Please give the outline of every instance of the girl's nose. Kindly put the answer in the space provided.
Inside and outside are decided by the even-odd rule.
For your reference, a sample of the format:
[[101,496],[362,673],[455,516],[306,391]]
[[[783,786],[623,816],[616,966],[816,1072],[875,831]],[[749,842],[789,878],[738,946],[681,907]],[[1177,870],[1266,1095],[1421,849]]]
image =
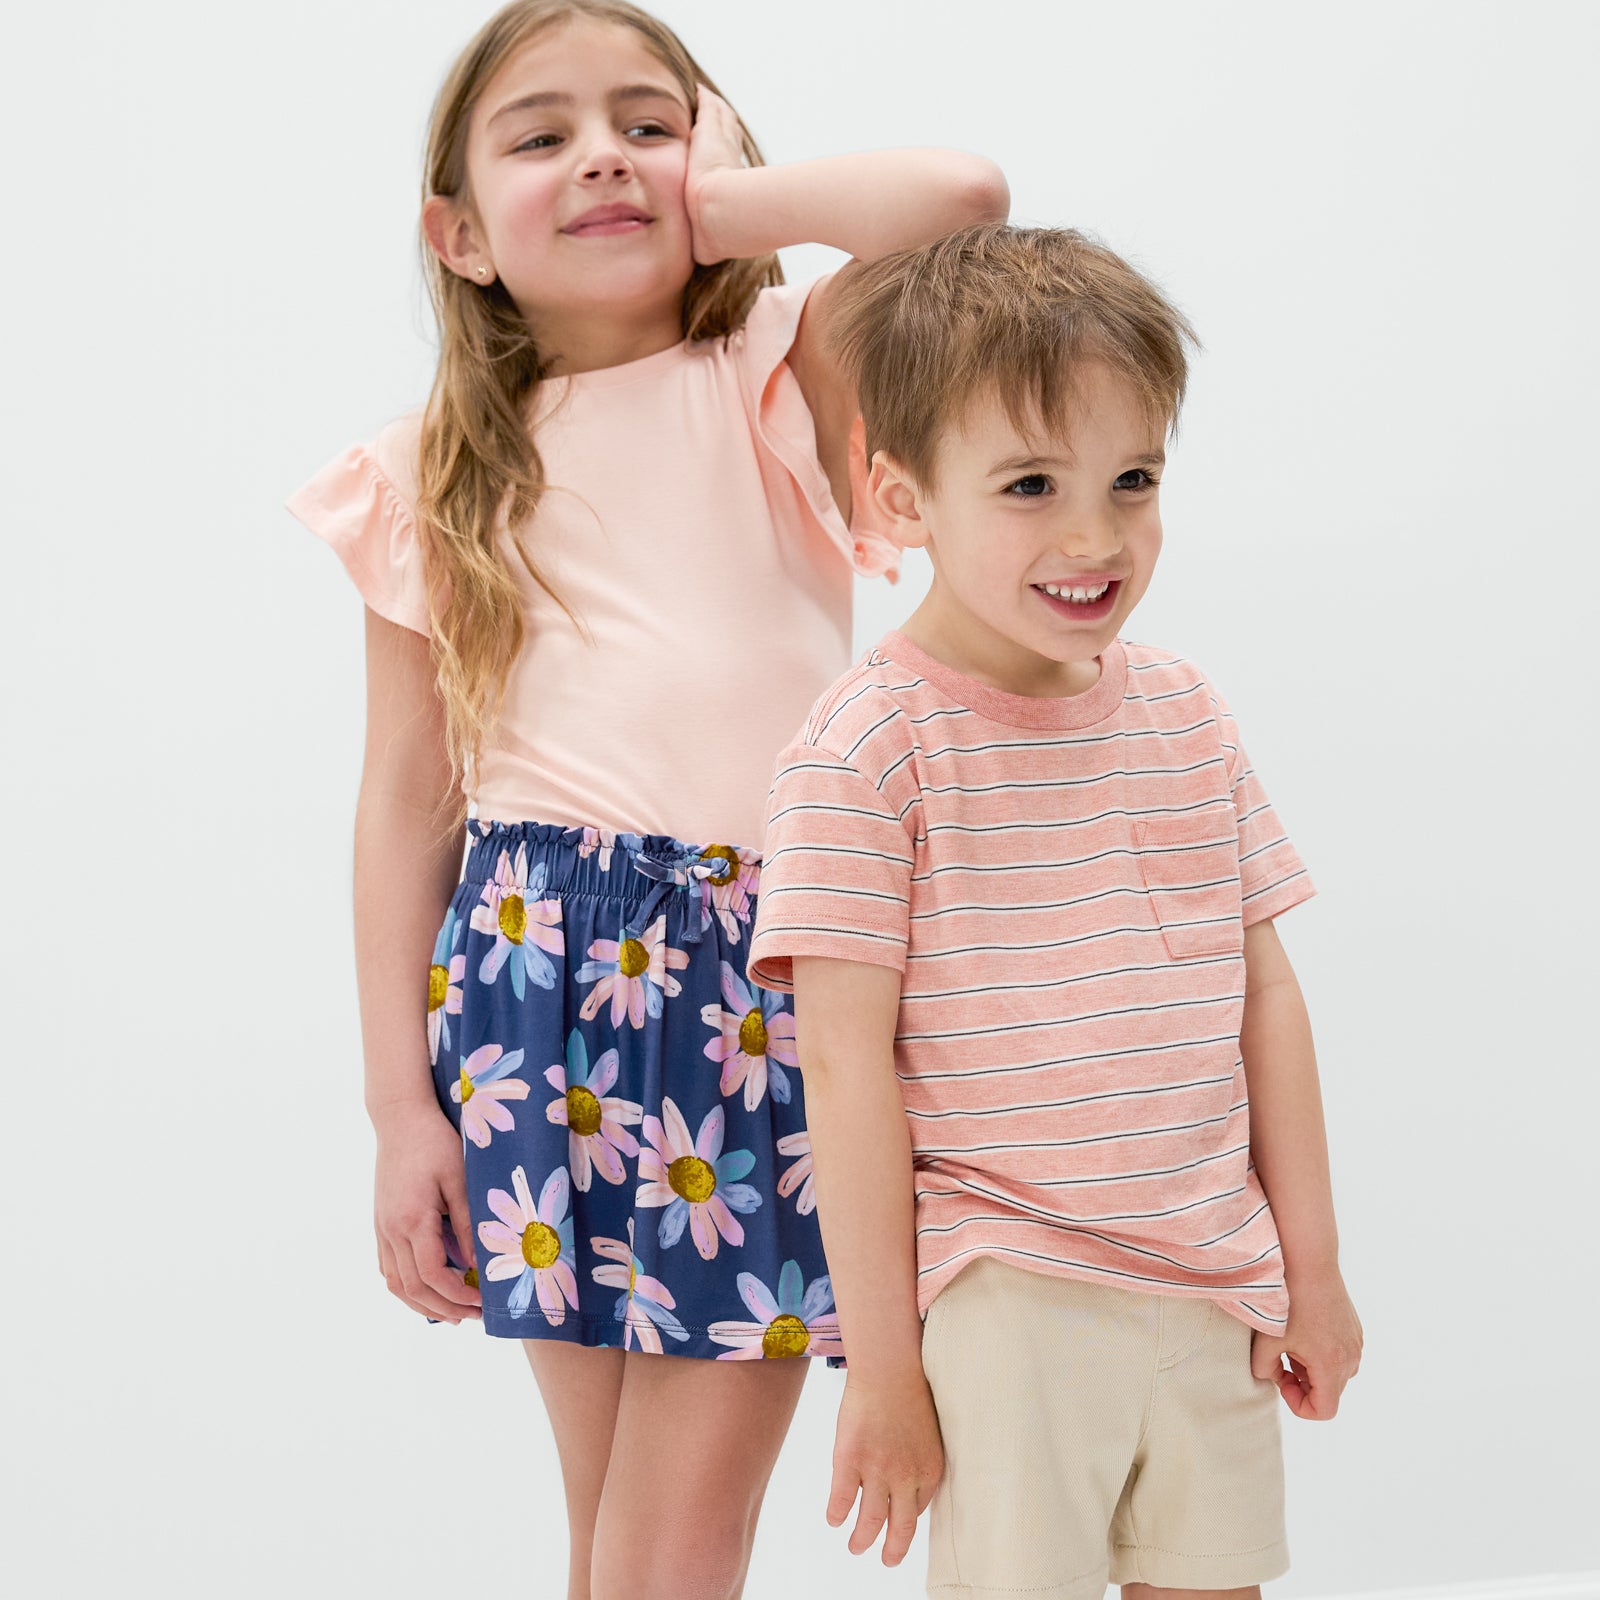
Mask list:
[[592,145],[583,165],[583,176],[585,180],[594,181],[612,177],[625,178],[631,175],[632,169],[630,159],[614,137],[600,139]]

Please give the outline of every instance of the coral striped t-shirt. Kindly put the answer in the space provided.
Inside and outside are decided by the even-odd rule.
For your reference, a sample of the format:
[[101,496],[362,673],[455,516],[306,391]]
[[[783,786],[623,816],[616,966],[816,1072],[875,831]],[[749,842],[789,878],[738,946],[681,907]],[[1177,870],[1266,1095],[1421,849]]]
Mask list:
[[1287,1296],[1277,1230],[1250,1157],[1246,1081],[1238,1043],[1245,984],[1242,929],[1308,898],[1314,890],[1243,751],[1231,714],[1199,668],[1166,652],[1118,640],[1105,651],[1094,687],[1061,700],[1013,695],[967,679],[893,632],[818,702],[798,741],[778,759],[750,972],[766,987],[792,989],[792,957],[806,954],[887,965],[904,973],[894,1057],[913,1145],[920,1310],[969,1262],[986,1254],[1026,1268],[1146,1291],[1207,1297],[1253,1327],[1277,1333],[1286,1324]]

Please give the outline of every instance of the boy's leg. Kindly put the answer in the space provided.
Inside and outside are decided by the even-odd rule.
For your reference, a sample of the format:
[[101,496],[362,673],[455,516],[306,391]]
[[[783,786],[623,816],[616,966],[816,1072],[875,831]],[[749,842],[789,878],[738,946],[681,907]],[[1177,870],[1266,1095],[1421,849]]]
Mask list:
[[967,1265],[929,1309],[922,1356],[940,1418],[947,1460],[930,1519],[929,1592],[940,1600],[978,1600],[1027,1592],[1031,1600],[1102,1600],[1109,1573],[1108,1531],[1136,1454],[1156,1361],[1158,1317],[1152,1297],[1026,1270],[986,1257]]
[[1121,1586],[1122,1600],[1261,1600],[1260,1585],[1224,1590],[1205,1590],[1162,1588],[1143,1583],[1126,1583]]
[[1193,1595],[1215,1600],[1224,1595],[1256,1600],[1259,1584],[1282,1575],[1289,1567],[1283,1511],[1283,1474],[1276,1384],[1254,1378],[1250,1366],[1250,1328],[1208,1300],[1168,1295],[1157,1297],[1161,1320],[1160,1357],[1151,1390],[1148,1419],[1127,1488],[1112,1523],[1112,1581],[1123,1585],[1125,1600],[1176,1600]]

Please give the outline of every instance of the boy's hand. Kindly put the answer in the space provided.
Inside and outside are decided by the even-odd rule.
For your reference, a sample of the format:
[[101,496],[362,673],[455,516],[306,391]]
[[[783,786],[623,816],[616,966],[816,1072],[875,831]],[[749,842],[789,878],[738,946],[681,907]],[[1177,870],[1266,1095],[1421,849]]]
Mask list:
[[942,1443],[931,1393],[919,1366],[899,1381],[871,1381],[849,1374],[838,1416],[827,1519],[832,1526],[842,1526],[860,1492],[860,1510],[847,1547],[857,1556],[868,1551],[887,1522],[881,1560],[885,1566],[896,1566],[908,1552],[919,1517],[931,1501],[943,1469]]
[[708,222],[705,202],[708,176],[721,170],[743,168],[745,161],[739,121],[731,106],[703,85],[698,88],[698,106],[689,141],[684,197],[690,225],[694,261],[702,265],[713,265],[727,258],[728,252],[719,247]]
[[1336,1271],[1307,1279],[1291,1279],[1289,1321],[1283,1337],[1272,1338],[1257,1330],[1252,1341],[1252,1372],[1257,1378],[1275,1380],[1284,1400],[1297,1417],[1308,1420],[1329,1420],[1336,1414],[1344,1387],[1359,1369],[1364,1333],[1341,1277]]

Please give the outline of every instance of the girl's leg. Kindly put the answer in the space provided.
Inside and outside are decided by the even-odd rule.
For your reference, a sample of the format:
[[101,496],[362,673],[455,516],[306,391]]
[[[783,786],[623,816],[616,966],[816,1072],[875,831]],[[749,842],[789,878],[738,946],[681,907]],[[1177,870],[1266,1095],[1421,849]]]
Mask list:
[[742,1591],[762,1499],[810,1364],[809,1360],[720,1361],[629,1352],[594,1546],[592,1600],[737,1600]]
[[597,1515],[612,1447],[624,1377],[624,1354],[620,1350],[591,1348],[552,1340],[527,1340],[523,1343],[553,1428],[563,1475],[570,1543],[568,1600],[591,1600],[590,1573]]

